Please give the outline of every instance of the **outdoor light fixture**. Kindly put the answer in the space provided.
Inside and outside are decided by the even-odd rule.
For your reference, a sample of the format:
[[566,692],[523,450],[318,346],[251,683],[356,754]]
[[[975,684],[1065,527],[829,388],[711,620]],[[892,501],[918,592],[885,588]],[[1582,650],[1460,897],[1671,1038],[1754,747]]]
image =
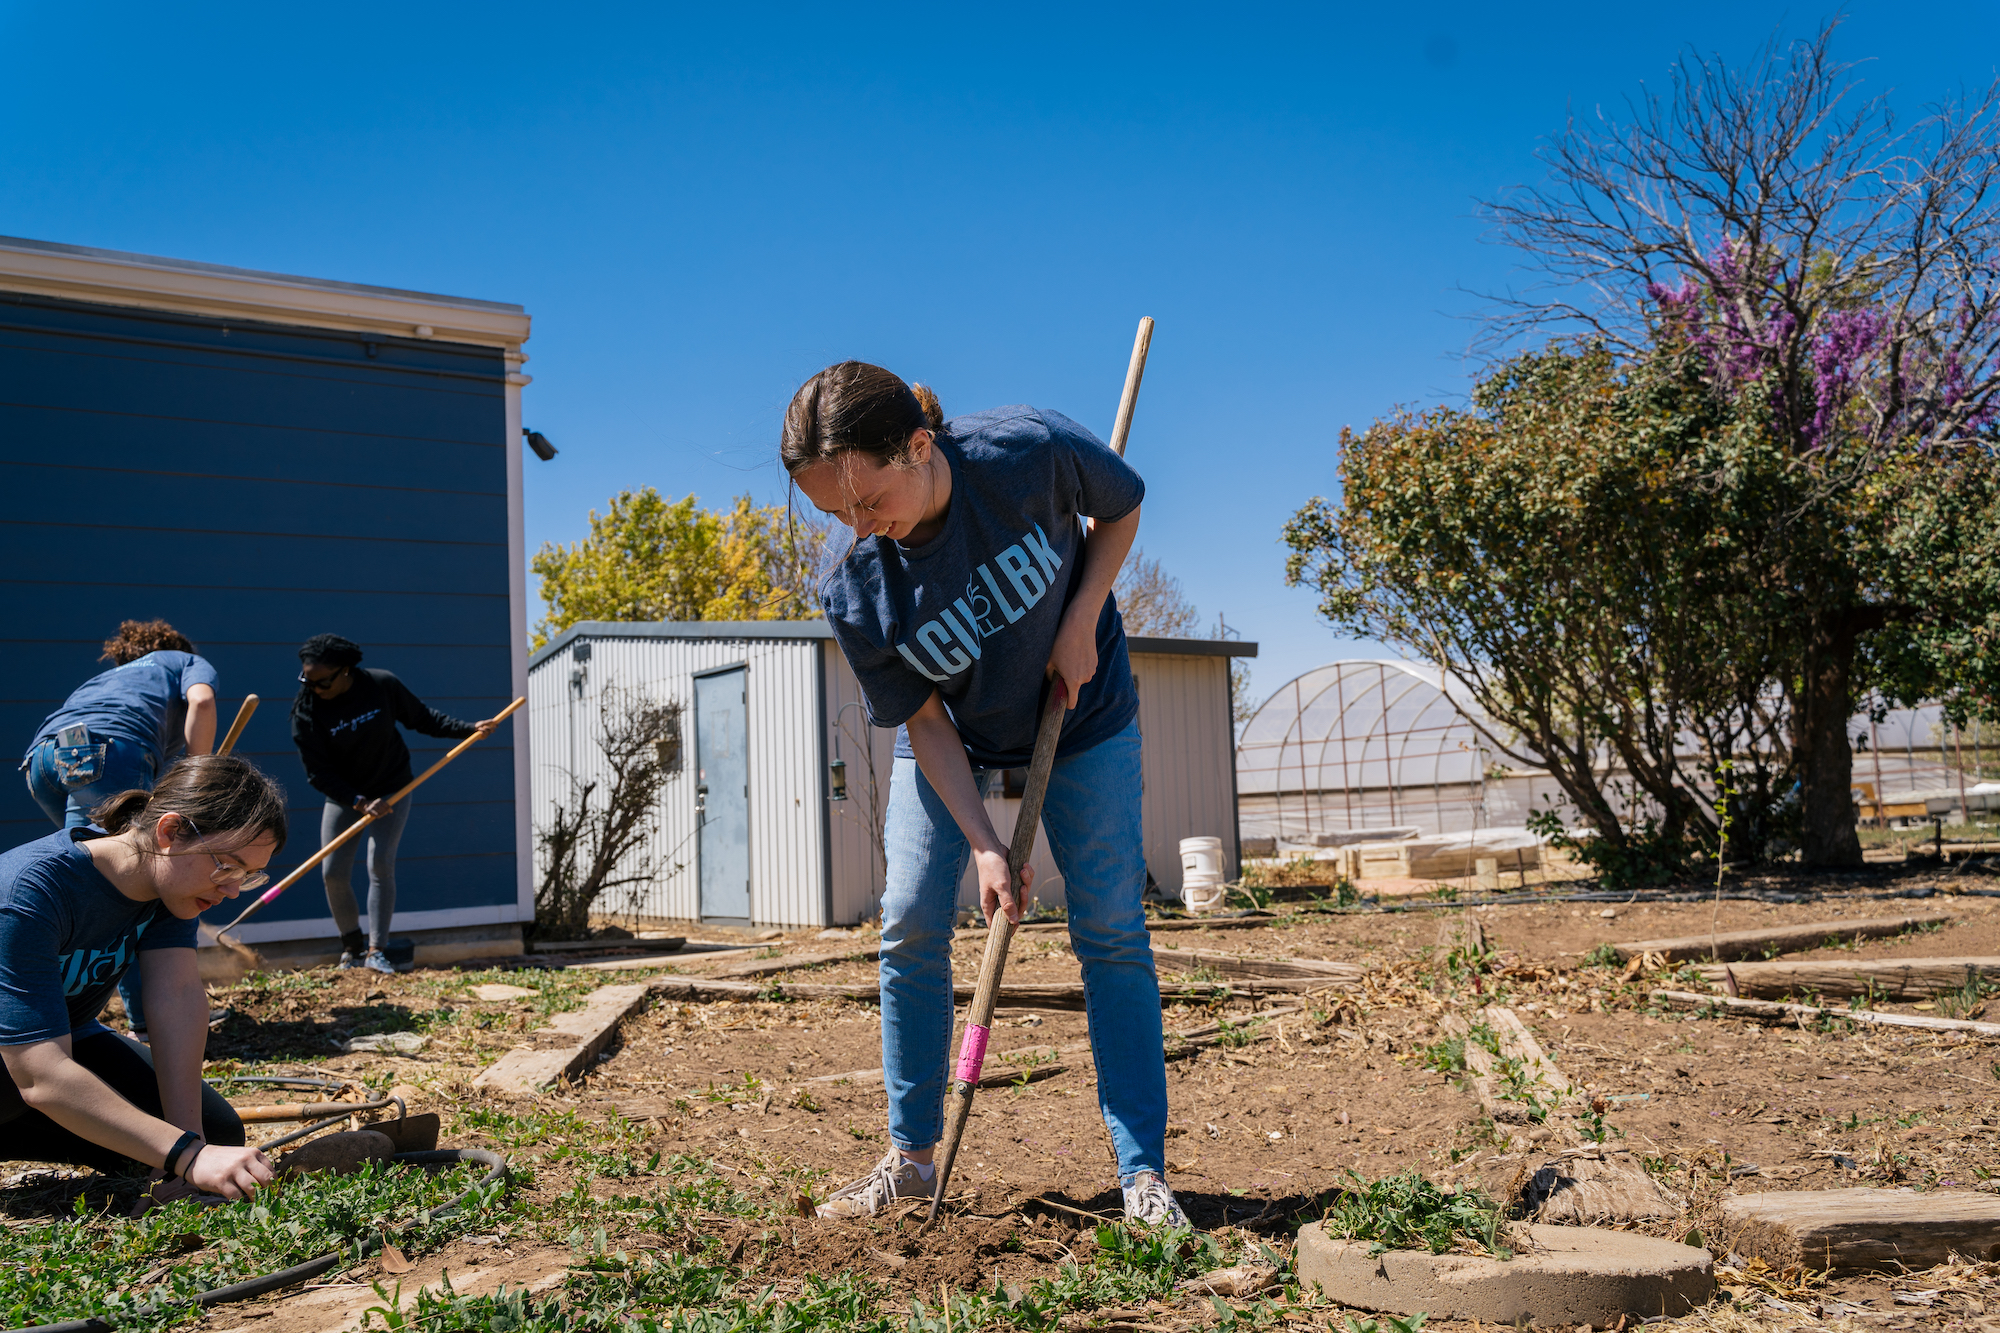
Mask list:
[[[829,766],[829,801],[847,801],[848,795],[845,760],[841,755],[842,719],[848,709],[853,708],[863,712],[865,719],[865,708],[857,701],[848,701],[837,710],[833,727],[833,748],[834,756]],[[871,777],[871,802],[874,790]],[[871,776],[873,771],[871,762],[870,768]]]
[[522,427],[522,433],[529,447],[542,461],[552,461],[559,451],[541,432]]

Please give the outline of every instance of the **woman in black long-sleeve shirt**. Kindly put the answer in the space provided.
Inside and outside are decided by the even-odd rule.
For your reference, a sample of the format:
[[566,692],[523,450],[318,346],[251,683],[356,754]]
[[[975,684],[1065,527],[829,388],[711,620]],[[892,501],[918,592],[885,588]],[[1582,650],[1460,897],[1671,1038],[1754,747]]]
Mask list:
[[408,797],[392,806],[384,799],[412,780],[410,754],[396,724],[425,735],[455,739],[491,733],[494,721],[464,722],[424,705],[392,672],[360,668],[362,649],[342,636],[323,634],[309,639],[300,649],[301,687],[292,709],[292,735],[312,786],[328,799],[322,815],[322,847],[367,814],[378,816],[368,829],[369,927],[364,938],[350,878],[360,838],[331,853],[322,871],[331,914],[342,933],[341,968],[365,967],[382,972],[396,971],[383,952],[395,906],[395,857],[412,803]]

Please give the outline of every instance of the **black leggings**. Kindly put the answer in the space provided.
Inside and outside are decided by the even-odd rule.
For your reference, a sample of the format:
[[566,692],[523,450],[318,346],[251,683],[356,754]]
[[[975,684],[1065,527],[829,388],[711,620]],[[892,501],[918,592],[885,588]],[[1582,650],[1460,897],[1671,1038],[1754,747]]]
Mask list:
[[[8,1159],[85,1166],[107,1173],[127,1171],[138,1164],[120,1153],[79,1136],[39,1111],[24,1109],[0,1126],[0,1140]],[[139,1109],[154,1117],[162,1117],[162,1103],[149,1049],[110,1031],[74,1039],[71,1057]],[[218,1146],[243,1146],[246,1134],[237,1113],[211,1085],[202,1084],[202,1131],[207,1143]],[[7,1084],[0,1092],[0,1101],[20,1105],[19,1094],[2,1067],[0,1077]]]

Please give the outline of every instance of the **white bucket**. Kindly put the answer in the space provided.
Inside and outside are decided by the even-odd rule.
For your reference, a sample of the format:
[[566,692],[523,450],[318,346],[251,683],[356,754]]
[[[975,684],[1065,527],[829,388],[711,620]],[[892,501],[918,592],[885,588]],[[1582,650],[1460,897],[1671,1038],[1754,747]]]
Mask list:
[[1184,875],[1211,875],[1219,879],[1222,873],[1222,843],[1219,837],[1204,836],[1185,838],[1180,841],[1179,848]]
[[1183,901],[1189,912],[1202,913],[1218,910],[1225,904],[1226,890],[1219,878],[1190,876],[1185,879],[1182,892]]

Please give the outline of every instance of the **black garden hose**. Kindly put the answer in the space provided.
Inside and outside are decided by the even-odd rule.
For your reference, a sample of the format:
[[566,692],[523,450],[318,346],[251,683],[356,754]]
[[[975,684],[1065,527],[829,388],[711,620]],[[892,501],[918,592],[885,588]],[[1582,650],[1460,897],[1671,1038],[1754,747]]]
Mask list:
[[[202,1308],[253,1298],[316,1277],[344,1263],[365,1258],[383,1244],[383,1233],[376,1232],[359,1240],[358,1248],[337,1250],[279,1271],[202,1292],[194,1300]],[[474,1192],[495,1181],[507,1179],[507,1161],[498,1153],[479,1149],[444,1149],[396,1154],[393,1161],[417,1167],[442,1166],[468,1162],[489,1167],[485,1177],[444,1206],[430,1211],[432,1221],[455,1213]],[[4,1333],[112,1333],[116,1326],[104,1320],[92,1318],[8,1330]]]

